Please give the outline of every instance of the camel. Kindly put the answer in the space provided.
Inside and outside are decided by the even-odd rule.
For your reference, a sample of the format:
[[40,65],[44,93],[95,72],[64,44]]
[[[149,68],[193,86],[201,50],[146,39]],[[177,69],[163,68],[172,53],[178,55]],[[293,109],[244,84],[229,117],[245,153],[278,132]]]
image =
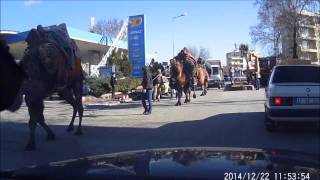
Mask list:
[[208,77],[209,79],[208,74],[206,70],[202,65],[198,64],[197,63],[196,70],[196,78],[199,85],[201,86],[202,92],[200,96],[203,96],[207,94],[208,79]]
[[178,101],[176,104],[176,106],[181,106],[181,100],[182,94],[184,91],[186,98],[184,102],[187,103],[191,101],[190,99],[191,93],[190,85],[190,81],[187,77],[187,75],[183,72],[185,71],[183,63],[182,64],[181,60],[175,59],[171,59],[170,61],[172,69],[172,75],[176,77],[177,88],[178,96]]
[[[53,132],[45,122],[44,111],[44,104],[43,100],[55,92],[56,92],[73,107],[73,115],[70,123],[67,129],[70,133],[74,128],[74,122],[77,112],[79,115],[79,124],[75,135],[82,135],[82,118],[83,114],[82,95],[83,76],[80,58],[71,59],[63,48],[59,44],[52,41],[48,41],[39,35],[39,33],[36,29],[32,29],[29,34],[26,40],[28,43],[28,47],[20,64],[20,65],[27,75],[28,79],[24,81],[21,88],[23,90],[18,95],[17,99],[21,101],[23,93],[25,96],[25,100],[28,110],[30,118],[29,121],[29,140],[24,150],[36,150],[35,136],[35,132],[37,124],[43,127],[47,133],[47,140],[51,141],[55,139],[55,135]],[[67,66],[74,59],[74,67]],[[71,43],[75,45],[73,51],[78,50],[74,42]]]

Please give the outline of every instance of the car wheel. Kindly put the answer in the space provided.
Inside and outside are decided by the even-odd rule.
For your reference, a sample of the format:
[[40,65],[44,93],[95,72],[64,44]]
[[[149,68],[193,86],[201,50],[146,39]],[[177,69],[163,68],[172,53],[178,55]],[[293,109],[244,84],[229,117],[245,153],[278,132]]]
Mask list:
[[270,119],[267,115],[267,112],[265,112],[265,126],[267,131],[272,132],[276,132],[277,130],[277,126],[275,122]]
[[278,131],[277,130],[278,128],[276,122],[272,121],[268,116],[268,112],[267,107],[264,107],[264,123],[266,127],[267,131],[272,132]]

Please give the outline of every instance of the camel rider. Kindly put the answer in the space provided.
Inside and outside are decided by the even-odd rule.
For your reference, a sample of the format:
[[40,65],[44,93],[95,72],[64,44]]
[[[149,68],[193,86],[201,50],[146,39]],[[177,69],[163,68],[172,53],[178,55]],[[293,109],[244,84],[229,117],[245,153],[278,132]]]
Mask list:
[[[208,79],[209,75],[208,68],[206,67],[206,63],[204,59],[201,57],[199,57],[197,61],[197,64],[202,68],[206,70],[205,73],[205,75]],[[211,71],[210,72],[211,74]]]
[[197,61],[197,64],[201,66],[202,68],[206,68],[204,67],[205,61],[202,57],[199,57]]

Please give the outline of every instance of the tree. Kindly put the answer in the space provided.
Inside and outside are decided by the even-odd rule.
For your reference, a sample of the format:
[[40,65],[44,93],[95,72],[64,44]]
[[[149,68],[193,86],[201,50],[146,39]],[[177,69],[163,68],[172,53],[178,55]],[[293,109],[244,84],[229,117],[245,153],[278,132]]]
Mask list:
[[210,53],[208,49],[202,46],[201,45],[199,49],[195,46],[188,46],[188,48],[187,48],[189,52],[193,55],[193,57],[197,58],[200,57],[204,59],[208,59],[210,57]]
[[277,55],[280,48],[280,34],[281,36],[280,27],[281,25],[277,18],[279,16],[277,11],[273,8],[268,8],[265,6],[261,6],[258,12],[258,17],[259,21],[258,25],[250,27],[250,34],[253,43],[259,43],[265,46],[271,45],[273,50],[274,55]]
[[247,65],[247,70],[249,68],[248,63],[248,56],[249,48],[247,44],[242,44],[244,43],[240,44],[239,49],[241,57],[244,57]]
[[200,57],[204,59],[208,59],[210,57],[210,53],[208,49],[201,46],[200,45],[199,56]]
[[187,47],[188,51],[192,54],[192,56],[196,58],[197,56],[198,58],[199,52],[196,46],[189,46]]
[[279,45],[279,41],[280,37],[285,38],[288,40],[292,50],[292,54],[291,54],[293,58],[298,58],[298,42],[297,38],[299,34],[299,27],[301,23],[305,20],[303,17],[303,11],[306,10],[313,12],[317,12],[320,10],[316,8],[319,4],[320,0],[256,0],[256,4],[259,8],[258,14],[260,22],[257,26],[252,28],[251,34],[253,38],[253,40],[257,40],[265,44],[271,41],[268,40],[273,41],[275,49]]
[[128,55],[124,55],[121,62],[120,70],[123,74],[123,76],[127,77],[131,75],[132,70],[130,61],[127,56]]
[[95,24],[94,25],[92,29],[92,32],[102,35],[104,39],[111,38],[111,39],[116,38],[116,37],[120,31],[122,26],[124,22],[125,21],[117,19],[115,18],[111,18],[113,19],[104,20],[100,20]]
[[127,56],[125,55],[122,56],[116,53],[115,50],[114,50],[108,58],[107,61],[106,65],[115,65],[116,69],[116,76],[119,77],[126,77],[130,76],[132,70],[130,61],[129,60]]

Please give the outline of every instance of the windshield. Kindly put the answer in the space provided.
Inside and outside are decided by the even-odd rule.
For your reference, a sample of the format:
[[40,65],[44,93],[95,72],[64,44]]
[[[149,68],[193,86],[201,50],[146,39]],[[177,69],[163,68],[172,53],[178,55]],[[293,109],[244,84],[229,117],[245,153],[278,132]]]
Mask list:
[[275,68],[275,70],[272,82],[275,83],[320,83],[320,67],[302,66],[282,66]]
[[212,74],[215,75],[219,74],[219,68],[217,67],[212,67]]
[[[304,153],[320,157],[319,119],[320,95],[319,69],[320,59],[319,29],[320,25],[319,0],[127,0],[0,0],[0,180],[3,171],[42,165],[46,172],[59,173],[46,169],[48,163],[65,172],[72,171],[72,167],[53,163],[57,161],[81,160],[79,166],[98,167],[85,173],[97,175],[126,171],[129,175],[139,175],[139,164],[123,157],[120,164],[116,159],[101,162],[97,159],[107,154],[131,151],[145,151],[137,155],[137,161],[141,161],[146,175],[157,171],[152,168],[160,168],[159,173],[176,175],[170,168],[185,169],[190,174],[209,165],[221,176],[212,179],[240,179],[237,173],[232,177],[223,177],[225,173],[248,172],[269,172],[274,167],[282,167],[284,172],[300,171],[308,174],[307,168],[314,167],[314,162],[297,155]],[[290,163],[286,156],[290,151],[296,153],[295,162],[286,166],[280,163]],[[172,150],[163,150],[163,155],[155,153],[152,158],[142,153],[164,148]],[[206,156],[222,158],[206,163]],[[157,157],[162,157],[161,165],[168,165],[163,169],[158,166]],[[187,152],[179,152],[174,148],[190,148]],[[261,152],[266,158],[263,164],[259,159]],[[273,174],[268,178],[282,180]],[[127,171],[114,166],[125,167],[130,166]],[[67,176],[61,179],[78,179]],[[185,167],[196,168],[194,172]],[[195,152],[191,151],[196,147],[200,149]],[[260,179],[247,177],[242,179]],[[276,157],[269,159],[269,154]],[[32,173],[36,170],[26,169]],[[288,83],[276,85],[272,83]]]

